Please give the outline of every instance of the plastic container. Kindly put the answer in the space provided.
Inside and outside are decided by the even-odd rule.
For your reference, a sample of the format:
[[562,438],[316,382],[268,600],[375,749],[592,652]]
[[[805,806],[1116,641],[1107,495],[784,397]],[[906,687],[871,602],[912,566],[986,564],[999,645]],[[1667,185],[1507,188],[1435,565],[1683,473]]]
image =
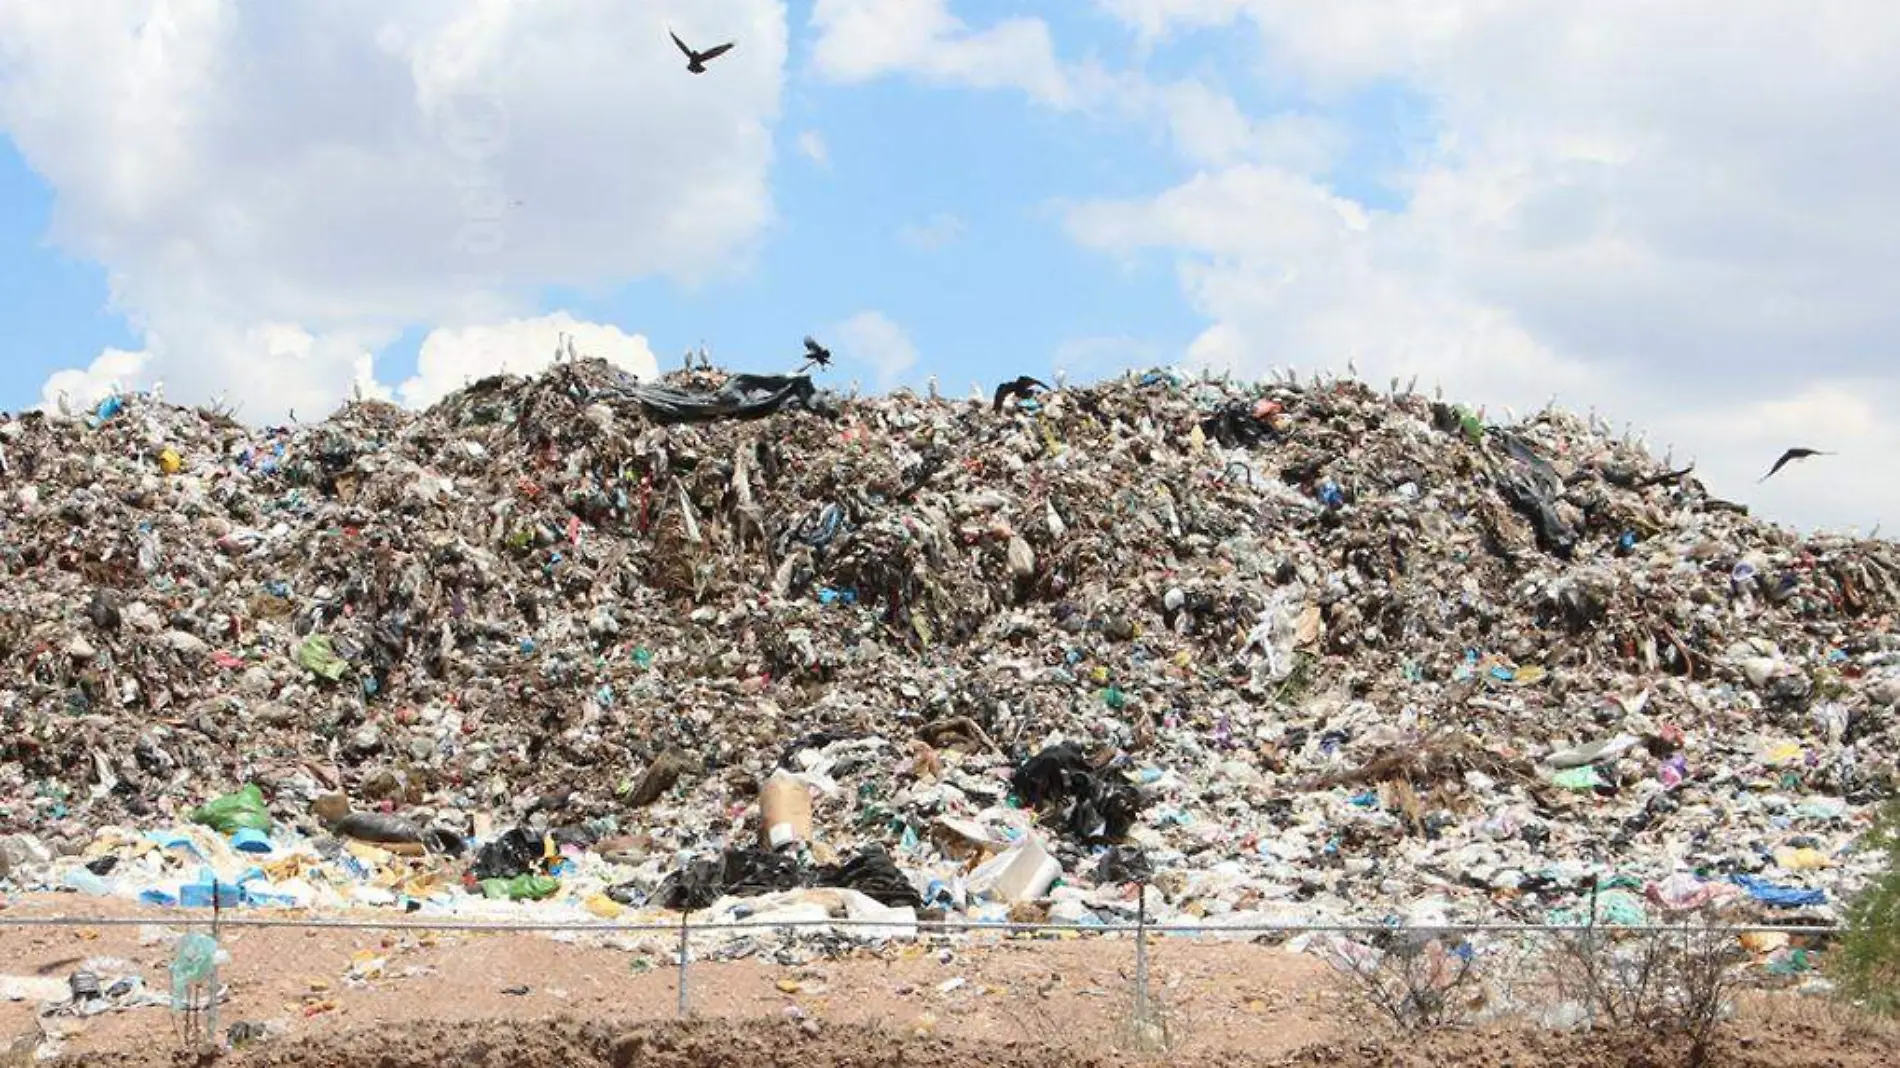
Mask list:
[[792,844],[809,841],[812,829],[812,802],[809,788],[798,778],[781,770],[766,780],[760,792],[762,842],[767,849],[778,849]]
[[1032,837],[1020,845],[999,855],[978,868],[971,876],[970,888],[973,893],[1007,903],[1037,900],[1043,897],[1061,874],[1061,864],[1048,852],[1039,839]]

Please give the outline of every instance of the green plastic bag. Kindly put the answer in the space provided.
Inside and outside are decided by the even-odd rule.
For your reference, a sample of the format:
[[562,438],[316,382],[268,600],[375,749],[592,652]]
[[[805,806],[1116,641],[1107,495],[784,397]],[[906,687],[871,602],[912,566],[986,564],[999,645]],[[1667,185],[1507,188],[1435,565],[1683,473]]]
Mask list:
[[296,657],[301,666],[327,681],[338,682],[349,670],[349,664],[337,654],[332,641],[327,635],[312,634],[300,645]]
[[482,880],[480,884],[484,897],[490,899],[505,899],[517,901],[537,901],[552,896],[560,889],[560,881],[553,877],[531,874],[525,874],[507,879],[498,878]]
[[1603,781],[1592,766],[1587,765],[1580,767],[1561,771],[1552,776],[1552,781],[1557,787],[1577,791],[1589,791],[1602,784]]
[[223,834],[230,835],[241,829],[249,829],[268,834],[272,826],[261,790],[254,784],[248,784],[238,791],[215,799],[194,811],[190,817],[192,822],[211,827]]
[[[180,940],[175,958],[170,968],[172,987],[173,1009],[181,1011],[193,1006],[192,987],[209,981],[214,977],[219,949],[217,942],[210,936],[202,933],[190,933]],[[215,998],[216,992],[212,990],[208,995]]]

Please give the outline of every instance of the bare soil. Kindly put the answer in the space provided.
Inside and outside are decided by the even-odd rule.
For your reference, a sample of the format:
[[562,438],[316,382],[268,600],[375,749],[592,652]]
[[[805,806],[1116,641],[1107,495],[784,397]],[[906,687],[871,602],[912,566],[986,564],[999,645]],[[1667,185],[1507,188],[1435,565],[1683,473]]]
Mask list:
[[[749,960],[693,963],[688,984],[693,1021],[680,1023],[669,937],[610,948],[523,934],[226,929],[228,999],[220,1008],[222,1025],[259,1025],[269,1035],[222,1056],[218,1064],[280,1068],[593,1068],[597,1066],[890,1066],[1089,1066],[1149,1059],[1173,1064],[1455,1068],[1669,1068],[1685,1064],[1683,1051],[1653,1038],[1466,1030],[1403,1043],[1349,1022],[1323,963],[1268,946],[1160,941],[1152,949],[1153,988],[1172,1028],[1173,1050],[1162,1058],[1143,1058],[1131,1035],[1133,947],[1128,941],[1040,940],[947,945],[898,945],[796,964],[775,961],[769,948]],[[1750,1002],[1710,1064],[1735,1068],[1889,1068],[1900,1064],[1900,1039],[1804,1000],[1781,997]],[[64,978],[89,957],[133,961],[149,985],[163,989],[172,948],[138,927],[100,926],[75,928],[0,927],[0,974]],[[66,1064],[137,1068],[187,1064],[170,1011],[149,1008],[48,1022],[67,1030]],[[34,1005],[0,1002],[0,1048],[29,1056],[41,1032]],[[66,898],[15,903],[5,915],[68,914],[83,906],[103,915],[146,915]]]

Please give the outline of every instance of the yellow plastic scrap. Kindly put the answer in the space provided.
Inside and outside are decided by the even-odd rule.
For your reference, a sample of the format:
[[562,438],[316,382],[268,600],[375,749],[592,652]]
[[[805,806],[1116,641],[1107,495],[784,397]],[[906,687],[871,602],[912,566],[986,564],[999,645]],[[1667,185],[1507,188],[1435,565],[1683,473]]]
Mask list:
[[1518,668],[1516,672],[1515,681],[1518,685],[1531,685],[1541,681],[1547,676],[1547,669],[1538,665],[1529,665]]
[[1777,865],[1784,870],[1793,871],[1813,870],[1831,866],[1831,859],[1819,850],[1809,847],[1792,848],[1784,847],[1775,851],[1774,855]]
[[181,455],[171,448],[166,448],[159,455],[158,460],[160,468],[166,475],[175,475],[180,473],[184,466],[184,461]]
[[584,901],[583,905],[592,914],[602,919],[609,920],[615,920],[625,913],[625,907],[608,897],[603,893],[596,893]]
[[1782,766],[1802,762],[1805,757],[1805,752],[1799,743],[1792,741],[1784,741],[1770,745],[1763,755],[1763,763],[1772,766]]

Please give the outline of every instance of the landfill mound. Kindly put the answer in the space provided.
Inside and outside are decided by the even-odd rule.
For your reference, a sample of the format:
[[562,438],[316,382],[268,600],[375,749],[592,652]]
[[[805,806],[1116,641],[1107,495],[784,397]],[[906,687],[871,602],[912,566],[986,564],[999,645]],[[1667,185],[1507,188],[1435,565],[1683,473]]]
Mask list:
[[[8,579],[0,622],[0,876],[125,895],[224,849],[263,855],[305,840],[338,875],[314,900],[352,899],[351,879],[411,906],[464,894],[620,907],[696,908],[737,895],[847,888],[886,905],[1081,922],[1132,915],[1138,883],[1167,920],[1547,918],[1589,907],[1616,921],[1714,906],[1823,919],[1863,875],[1848,847],[1873,804],[1894,792],[1900,547],[1769,526],[1593,423],[1555,410],[1501,426],[1477,411],[1351,381],[1257,384],[1157,372],[1011,398],[840,397],[799,376],[731,376],[705,369],[638,384],[599,361],[576,361],[532,379],[489,378],[420,413],[356,402],[323,423],[254,429],[216,412],[126,394],[80,416],[32,413],[0,422],[0,559]],[[138,835],[196,822],[225,834],[225,845],[156,840]],[[309,905],[310,860],[290,898]]]

